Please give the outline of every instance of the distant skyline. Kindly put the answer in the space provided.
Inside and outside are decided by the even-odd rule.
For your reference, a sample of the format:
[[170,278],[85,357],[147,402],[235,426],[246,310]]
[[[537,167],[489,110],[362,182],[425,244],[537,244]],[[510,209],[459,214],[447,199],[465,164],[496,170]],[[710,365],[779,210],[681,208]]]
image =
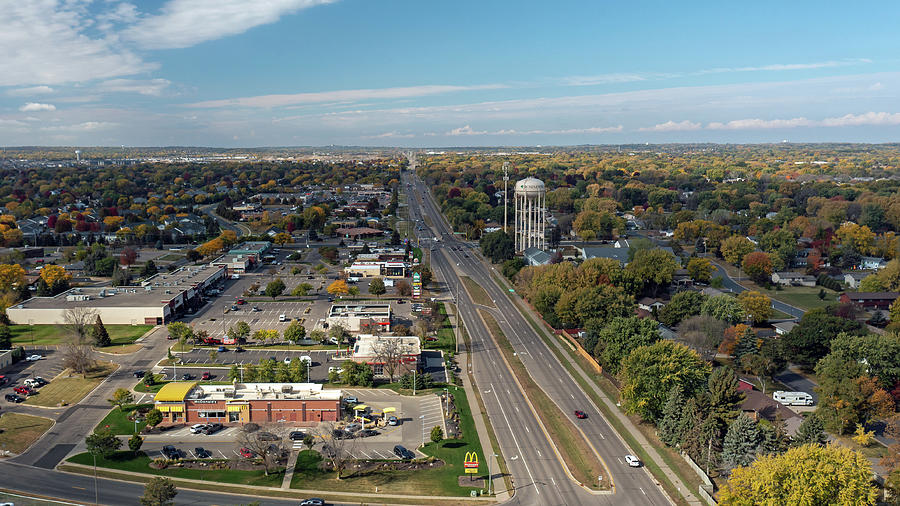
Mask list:
[[620,2],[292,0],[165,0],[134,2],[111,0],[0,0],[0,145],[208,146],[223,147],[350,145],[419,147],[707,142],[900,142],[900,38],[895,35],[900,3],[832,4],[817,2]]

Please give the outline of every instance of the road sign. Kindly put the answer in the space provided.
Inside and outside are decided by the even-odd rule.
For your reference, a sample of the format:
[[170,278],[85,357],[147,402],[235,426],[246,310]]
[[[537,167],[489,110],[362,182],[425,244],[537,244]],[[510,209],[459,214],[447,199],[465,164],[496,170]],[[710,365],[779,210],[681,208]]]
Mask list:
[[478,474],[478,457],[476,452],[467,452],[465,456],[464,466],[466,474]]

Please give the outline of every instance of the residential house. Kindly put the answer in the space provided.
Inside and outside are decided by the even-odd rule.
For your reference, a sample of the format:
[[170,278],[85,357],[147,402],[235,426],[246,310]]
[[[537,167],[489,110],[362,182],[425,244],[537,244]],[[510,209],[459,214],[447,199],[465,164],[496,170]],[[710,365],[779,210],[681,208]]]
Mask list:
[[785,423],[785,429],[787,434],[792,436],[796,434],[802,419],[798,414],[761,392],[756,390],[744,390],[745,397],[740,409],[754,420],[765,419],[771,422],[775,421],[777,413]]
[[874,309],[887,310],[890,306],[900,295],[898,292],[846,292],[841,294],[839,300],[843,303],[852,303],[864,309]]
[[526,264],[531,266],[546,265],[550,263],[552,258],[551,253],[532,247],[524,250],[523,255]]
[[859,269],[868,270],[879,270],[885,267],[888,263],[883,259],[885,258],[877,257],[864,256],[862,257],[858,266]]
[[779,336],[785,335],[790,332],[793,328],[797,326],[797,321],[784,321],[782,322],[777,322],[773,324],[774,332]]
[[861,281],[865,278],[871,274],[867,272],[863,272],[855,271],[854,272],[846,273],[844,275],[843,281],[849,288],[854,289],[858,289]]
[[776,272],[771,275],[772,282],[784,286],[799,286],[814,287],[816,283],[816,279],[814,276],[808,275],[798,272]]

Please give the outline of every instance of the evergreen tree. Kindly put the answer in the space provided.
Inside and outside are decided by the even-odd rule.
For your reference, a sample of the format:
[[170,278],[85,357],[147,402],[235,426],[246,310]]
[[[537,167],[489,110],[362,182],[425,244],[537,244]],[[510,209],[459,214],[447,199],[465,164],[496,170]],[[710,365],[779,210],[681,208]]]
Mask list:
[[95,346],[100,347],[111,346],[111,339],[99,315],[97,315],[96,320],[91,332]]
[[826,443],[827,437],[824,431],[824,426],[822,421],[819,416],[814,413],[810,413],[803,421],[798,428],[797,433],[793,440],[793,446],[800,446],[806,444],[813,444],[821,446]]
[[233,364],[229,372],[229,380],[234,381],[240,381],[241,377],[241,374],[239,366],[237,364]]
[[677,437],[681,450],[687,453],[693,457],[699,454],[703,444],[699,429],[704,420],[703,414],[695,398],[690,398],[685,404],[677,428]]
[[753,462],[758,448],[763,439],[757,424],[745,414],[741,413],[731,424],[723,441],[722,460],[723,465],[730,470],[736,467],[746,466]]
[[757,337],[752,328],[747,328],[744,333],[740,338],[735,348],[734,355],[735,364],[740,364],[741,357],[747,354],[756,353],[758,350],[757,341]]
[[701,441],[705,444],[696,463],[705,466],[705,474],[709,475],[712,469],[717,467],[722,445],[722,438],[719,433],[718,426],[718,422],[713,416],[708,416],[704,421],[700,428]]
[[680,387],[674,387],[670,392],[663,411],[663,415],[657,428],[657,432],[658,436],[662,442],[669,446],[676,447],[680,441],[678,430],[679,424],[684,406],[684,400]]
[[729,426],[740,414],[740,407],[744,399],[745,395],[737,390],[738,380],[734,370],[729,367],[718,367],[713,371],[708,379],[709,416],[715,419],[719,436],[722,437]]
[[11,336],[11,331],[7,325],[0,325],[0,349],[5,350],[11,349],[12,345]]

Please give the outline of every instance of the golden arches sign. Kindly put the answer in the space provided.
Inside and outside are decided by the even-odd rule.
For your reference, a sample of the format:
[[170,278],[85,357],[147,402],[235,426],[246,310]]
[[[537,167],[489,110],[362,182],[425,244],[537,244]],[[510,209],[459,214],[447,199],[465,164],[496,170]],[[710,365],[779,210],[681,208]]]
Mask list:
[[465,456],[464,466],[466,474],[476,474],[478,471],[478,457],[476,452],[467,452]]

